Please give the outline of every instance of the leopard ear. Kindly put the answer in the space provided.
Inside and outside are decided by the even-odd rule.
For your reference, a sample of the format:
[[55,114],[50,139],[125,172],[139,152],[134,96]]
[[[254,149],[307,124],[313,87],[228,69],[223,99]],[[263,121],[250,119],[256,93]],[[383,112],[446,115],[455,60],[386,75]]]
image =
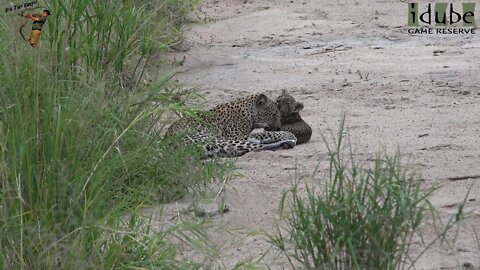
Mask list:
[[261,107],[265,105],[267,103],[268,99],[264,94],[261,94],[257,97],[256,102],[256,107]]
[[298,102],[297,103],[296,101],[295,106],[293,111],[298,113],[299,112],[304,109],[304,105],[302,103]]

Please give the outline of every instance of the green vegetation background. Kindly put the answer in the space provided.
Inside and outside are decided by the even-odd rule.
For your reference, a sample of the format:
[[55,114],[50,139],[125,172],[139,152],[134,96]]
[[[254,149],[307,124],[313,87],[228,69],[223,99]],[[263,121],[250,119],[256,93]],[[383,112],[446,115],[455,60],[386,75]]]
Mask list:
[[[183,105],[184,93],[172,88],[168,79],[157,77],[161,54],[168,51],[182,40],[180,29],[186,22],[186,16],[197,4],[195,0],[125,1],[66,0],[52,0],[29,13],[48,8],[52,13],[44,27],[39,46],[33,50],[17,31],[24,19],[11,13],[4,13],[0,19],[0,216],[0,269],[101,269],[144,268],[175,269],[198,267],[192,263],[178,258],[175,246],[168,240],[171,236],[202,235],[200,226],[178,224],[174,227],[162,230],[152,231],[149,219],[141,214],[141,206],[153,202],[166,202],[177,198],[192,188],[214,180],[222,166],[214,166],[209,162],[201,162],[195,149],[172,148],[170,143],[161,137],[158,131],[163,128],[162,117],[167,112],[192,113],[192,109]],[[150,84],[143,83],[148,74],[154,78]],[[27,37],[31,23],[24,28]],[[195,237],[179,237],[194,241]]]

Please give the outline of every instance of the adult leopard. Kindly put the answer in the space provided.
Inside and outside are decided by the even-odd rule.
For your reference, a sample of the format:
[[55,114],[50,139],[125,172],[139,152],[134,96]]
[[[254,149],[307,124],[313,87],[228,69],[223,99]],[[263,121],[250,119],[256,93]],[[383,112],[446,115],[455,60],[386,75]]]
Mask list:
[[[166,132],[167,136],[181,135],[183,144],[201,144],[207,158],[216,157],[231,157],[240,156],[248,152],[256,150],[275,150],[279,148],[290,148],[295,146],[297,139],[293,134],[287,131],[277,131],[281,125],[280,114],[276,103],[263,94],[256,94],[234,100],[217,106],[207,112],[198,114],[199,119],[195,119],[188,117],[183,117],[172,124]],[[260,133],[251,133],[256,128],[264,128],[268,130]]]

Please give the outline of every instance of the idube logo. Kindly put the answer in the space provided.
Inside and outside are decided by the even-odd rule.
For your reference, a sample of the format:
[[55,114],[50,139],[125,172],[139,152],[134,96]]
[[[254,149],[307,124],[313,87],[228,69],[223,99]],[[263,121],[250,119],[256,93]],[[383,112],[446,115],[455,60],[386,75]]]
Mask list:
[[[426,4],[426,11],[422,12],[419,12],[419,3],[408,3],[408,27],[409,25],[408,34],[475,34],[476,27],[475,16],[475,3],[462,3],[461,6],[455,6],[451,3],[436,3],[432,4],[430,3]],[[422,26],[432,26],[430,27],[420,27]],[[434,7],[432,11],[432,6]]]

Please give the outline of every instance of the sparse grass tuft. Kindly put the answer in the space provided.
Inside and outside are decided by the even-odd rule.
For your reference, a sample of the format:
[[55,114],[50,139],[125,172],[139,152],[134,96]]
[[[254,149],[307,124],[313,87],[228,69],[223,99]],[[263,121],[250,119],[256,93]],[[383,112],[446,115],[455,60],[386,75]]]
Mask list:
[[348,146],[344,147],[343,119],[337,139],[334,146],[327,144],[329,168],[325,186],[321,191],[311,186],[306,185],[306,191],[301,191],[298,181],[289,192],[285,193],[280,204],[282,212],[287,212],[286,199],[291,198],[291,211],[287,216],[286,230],[280,229],[278,233],[270,238],[275,247],[285,254],[293,268],[308,269],[397,269],[406,263],[411,239],[429,211],[428,197],[434,189],[429,189],[424,191],[420,189],[420,178],[403,166],[399,154],[391,156],[386,154],[376,156],[371,166],[361,164]]

